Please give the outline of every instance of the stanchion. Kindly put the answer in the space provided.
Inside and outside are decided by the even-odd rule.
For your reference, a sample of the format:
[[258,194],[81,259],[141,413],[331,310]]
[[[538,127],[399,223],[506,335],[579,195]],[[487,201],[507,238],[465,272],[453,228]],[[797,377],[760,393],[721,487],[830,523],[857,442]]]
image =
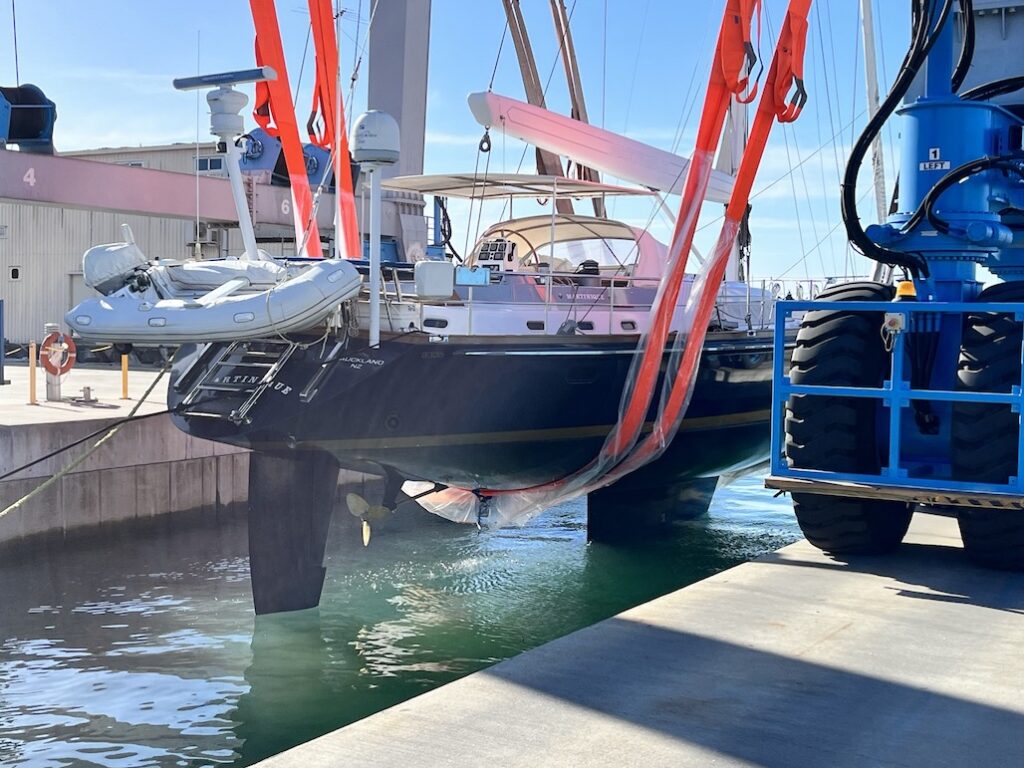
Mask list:
[[37,345],[35,341],[30,341],[29,346],[29,404],[33,405],[37,405],[36,388],[37,357]]
[[128,389],[128,354],[121,354],[121,400],[129,400]]

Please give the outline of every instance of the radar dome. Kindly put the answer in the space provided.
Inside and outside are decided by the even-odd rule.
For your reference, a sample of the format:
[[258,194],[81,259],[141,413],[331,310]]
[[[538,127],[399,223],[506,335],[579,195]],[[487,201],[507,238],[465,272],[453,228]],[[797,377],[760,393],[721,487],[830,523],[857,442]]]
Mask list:
[[399,126],[392,116],[379,110],[371,110],[359,116],[355,122],[353,129],[352,154],[356,163],[369,163],[392,164],[398,162],[400,150]]

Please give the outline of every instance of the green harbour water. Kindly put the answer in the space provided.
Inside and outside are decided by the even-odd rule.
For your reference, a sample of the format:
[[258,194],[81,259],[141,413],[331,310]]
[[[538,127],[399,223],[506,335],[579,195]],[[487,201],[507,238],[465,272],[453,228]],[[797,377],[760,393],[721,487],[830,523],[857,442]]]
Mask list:
[[236,514],[109,532],[84,541],[52,542],[25,552],[0,554],[0,766],[158,766],[245,765],[796,540],[799,536],[787,499],[776,499],[751,475],[719,490],[708,515],[675,526],[670,537],[618,546],[586,543],[585,504],[580,500],[549,510],[524,528],[489,531],[430,522],[377,534],[365,549],[354,526],[335,525],[328,547],[327,580],[320,609],[256,619],[251,611],[244,518]]

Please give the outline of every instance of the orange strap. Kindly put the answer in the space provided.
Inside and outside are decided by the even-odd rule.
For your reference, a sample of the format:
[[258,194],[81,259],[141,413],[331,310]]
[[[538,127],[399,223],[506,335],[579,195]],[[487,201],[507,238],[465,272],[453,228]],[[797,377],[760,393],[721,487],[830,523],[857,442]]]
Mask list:
[[[274,0],[249,0],[256,31],[255,49],[257,66],[268,65],[276,71],[278,79],[256,84],[256,97],[253,114],[255,122],[273,136],[280,138],[286,162],[293,200],[293,211],[297,243],[305,237],[307,254],[318,259],[322,256],[318,227],[312,215],[313,205],[303,149],[299,135]],[[306,238],[307,224],[309,232]]]
[[[804,71],[804,63],[808,25],[807,18],[812,0],[794,0],[788,11],[780,37],[776,56],[772,65],[775,77],[774,96],[778,121],[782,123],[791,123],[798,118],[807,100],[807,95],[803,85]],[[787,96],[795,84],[796,90],[787,105]]]
[[[673,270],[665,277],[664,296],[652,318],[646,344],[642,351],[633,388],[619,421],[600,457],[572,475],[553,482],[525,490],[553,490],[565,485],[575,477],[587,472],[600,460],[609,460],[614,466],[634,444],[643,426],[658,380],[671,321],[675,313],[685,273],[686,263],[696,229],[697,219],[709,182],[713,155],[720,142],[731,98],[746,88],[747,80],[728,79],[725,71],[733,69],[733,62],[725,66],[726,51],[734,51],[736,39],[749,41],[752,15],[761,0],[729,0],[717,43],[694,153],[688,168],[670,251],[678,256]],[[483,495],[498,495],[516,491],[486,490]],[[738,73],[742,67],[742,62],[734,69]]]
[[[644,439],[627,458],[612,470],[609,477],[621,477],[641,465],[658,450],[687,404],[692,376],[698,365],[707,329],[727,263],[724,255],[731,247],[748,203],[754,180],[774,122],[790,115],[795,119],[803,105],[791,111],[785,100],[792,82],[797,81],[802,92],[803,53],[807,28],[806,20],[812,0],[791,0],[790,8],[766,83],[765,93],[760,103],[740,165],[715,254],[721,256],[712,265],[695,313],[693,329],[686,341],[666,405],[651,435]],[[632,398],[618,426],[613,451],[625,450],[642,426],[658,376],[671,318],[676,308],[685,262],[682,258],[676,272],[669,276],[663,312],[654,318]],[[714,67],[709,85],[694,158],[701,152],[714,151],[721,133],[731,96],[746,86],[740,79],[729,85],[723,69]],[[672,244],[677,245],[680,237],[687,251],[692,243],[695,219],[684,221],[685,202],[697,191],[691,183],[697,174],[689,173]],[[571,476],[536,489],[554,489],[568,482]],[[718,50],[720,55],[727,31],[724,26]],[[503,491],[487,491],[485,495],[500,495]]]
[[614,439],[613,450],[622,452],[632,444],[642,427],[659,376],[663,354],[685,273],[686,258],[691,249],[696,228],[697,216],[686,214],[694,205],[698,211],[706,191],[708,174],[694,173],[693,163],[697,163],[700,157],[711,157],[720,143],[731,96],[739,95],[748,85],[748,79],[737,77],[753,50],[750,40],[751,19],[760,4],[760,0],[729,0],[716,46],[715,63],[712,67],[694,153],[688,171],[671,244],[681,256],[674,272],[666,276],[665,298],[648,331],[648,342],[639,365],[633,393],[624,411]]
[[[338,201],[342,233],[339,245],[343,244],[344,257],[350,259],[362,259],[349,152],[349,147],[343,106],[337,109],[340,92],[336,94],[339,53],[334,24],[331,0],[308,0],[316,64],[316,77],[313,96],[313,109],[307,125],[310,140],[322,148],[334,149],[335,136],[340,136],[340,145],[334,153],[335,189]],[[336,116],[340,116],[340,125],[336,125]]]
[[[774,122],[791,123],[799,117],[807,100],[807,95],[803,85],[804,59],[808,26],[807,20],[813,0],[791,0],[766,82],[765,93],[760,103],[737,174],[726,216],[738,222],[745,213],[754,181]],[[787,103],[788,93],[795,83],[797,90]]]
[[725,19],[719,41],[719,48],[717,54],[717,62],[727,87],[740,103],[747,104],[754,100],[758,92],[757,80],[750,88],[750,75],[754,67],[758,62],[752,35],[752,19],[756,14],[758,27],[758,38],[760,38],[761,22],[760,13],[762,0],[728,0]]
[[[758,108],[737,173],[721,234],[715,252],[716,258],[709,273],[693,319],[693,329],[687,341],[663,412],[653,431],[613,474],[625,474],[646,462],[670,436],[667,432],[687,406],[692,377],[700,358],[708,324],[717,301],[718,288],[724,277],[728,259],[724,256],[732,247],[742,218],[747,209],[753,184],[774,123],[791,122],[798,117],[807,99],[802,87],[803,57],[806,42],[807,20],[812,0],[792,0],[766,82],[765,91]],[[798,94],[787,104],[786,97],[794,81],[798,83]]]

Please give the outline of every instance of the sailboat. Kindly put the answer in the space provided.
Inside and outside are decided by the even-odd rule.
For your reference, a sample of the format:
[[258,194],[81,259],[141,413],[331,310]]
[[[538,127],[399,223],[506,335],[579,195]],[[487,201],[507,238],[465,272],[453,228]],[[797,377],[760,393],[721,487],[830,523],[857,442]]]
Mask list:
[[[692,329],[683,310],[696,286],[693,276],[682,277],[680,255],[646,231],[606,217],[569,213],[567,201],[674,191],[679,178],[690,176],[688,159],[671,155],[675,176],[652,184],[652,170],[664,171],[666,157],[654,150],[615,174],[645,186],[627,187],[555,174],[455,174],[394,178],[384,183],[394,192],[475,199],[547,198],[551,214],[510,219],[489,225],[461,264],[458,260],[380,261],[379,213],[371,209],[370,260],[284,260],[281,287],[305,274],[338,275],[339,293],[328,312],[281,330],[284,319],[269,312],[271,332],[228,337],[161,335],[161,326],[145,323],[150,343],[177,343],[167,402],[177,427],[194,436],[250,448],[250,546],[256,612],[299,609],[317,603],[323,579],[321,559],[338,467],[386,476],[384,507],[393,509],[409,480],[486,496],[559,482],[587,466],[622,420],[623,392],[634,383],[634,362],[650,355],[643,342],[660,334],[639,431],[661,428],[662,406],[649,394],[674,384],[681,341]],[[713,289],[714,309],[700,333],[699,363],[682,425],[644,466],[590,495],[591,522],[602,507],[615,516],[623,499],[663,516],[681,500],[719,475],[755,466],[767,456],[770,436],[773,294],[732,279]],[[218,86],[208,99],[217,115],[213,131],[222,137],[243,233],[249,220],[234,140],[245,131],[228,76],[183,84]],[[356,126],[354,154],[377,202],[381,191],[380,164],[397,156],[397,139],[377,116]],[[225,298],[252,293],[270,307],[273,289],[229,279],[203,296],[179,298],[184,312],[222,305]],[[629,140],[575,120],[570,130],[553,131],[578,146],[611,143],[603,155],[620,161]],[[706,169],[706,181],[690,206],[704,198],[733,204],[731,175]],[[660,297],[667,271],[681,274],[678,296],[667,306]],[[530,119],[557,128],[565,118],[534,108]],[[120,274],[130,282],[140,271],[152,280],[162,265],[151,263]],[[88,338],[91,323],[80,323],[81,306],[66,316],[77,332]],[[486,97],[470,97],[474,113],[496,106]],[[138,293],[145,280],[116,287],[116,292]],[[246,261],[254,266],[262,261],[255,246]],[[337,184],[351,202],[351,185]]]
[[[329,455],[342,467],[389,477],[387,504],[394,504],[405,480],[480,491],[506,491],[556,482],[589,462],[619,419],[620,401],[640,339],[650,330],[651,309],[669,262],[668,248],[644,229],[603,217],[567,213],[563,202],[679,192],[689,161],[547,110],[489,94],[471,95],[470,109],[487,125],[499,125],[549,151],[581,157],[592,168],[615,162],[608,171],[645,187],[627,187],[551,174],[453,174],[394,178],[383,183],[390,192],[482,201],[544,198],[551,214],[508,219],[488,226],[461,264],[454,259],[355,264],[365,279],[362,294],[342,307],[343,325],[334,331],[319,327],[281,339],[246,340],[197,346],[179,353],[169,400],[177,424],[190,434],[263,451],[286,448]],[[592,504],[628,493],[634,502],[664,511],[691,485],[726,472],[741,471],[764,461],[769,442],[772,294],[732,279],[721,288],[683,431],[656,462],[591,497]],[[707,198],[728,202],[733,182],[729,172],[711,172]],[[687,329],[682,311],[694,278],[685,279],[670,330],[674,335]],[[667,368],[671,346],[662,353]]]

